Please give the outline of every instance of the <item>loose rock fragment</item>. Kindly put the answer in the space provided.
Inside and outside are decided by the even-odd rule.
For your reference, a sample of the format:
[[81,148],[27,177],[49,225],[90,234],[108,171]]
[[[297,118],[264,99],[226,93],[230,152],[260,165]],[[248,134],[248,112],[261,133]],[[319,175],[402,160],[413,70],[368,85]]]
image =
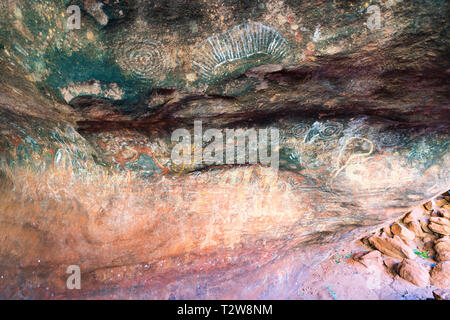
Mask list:
[[424,233],[421,227],[420,226],[419,222],[415,221],[412,221],[408,223],[406,227],[407,227],[409,231],[413,232],[416,236],[421,237],[425,236],[424,235]]
[[402,259],[406,258],[410,259],[414,259],[415,257],[414,253],[411,248],[406,245],[397,235],[392,238],[373,236],[368,239],[369,243],[377,249],[383,253],[389,256],[396,258]]
[[432,204],[436,209],[436,207],[438,208],[442,207],[447,204],[447,202],[445,198],[441,197],[435,197],[437,198],[433,199]]
[[386,236],[391,237],[393,236],[392,231],[391,233],[390,227],[385,227],[382,229],[382,233],[386,234]]
[[415,238],[415,234],[402,225],[398,223],[394,223],[391,227],[391,230],[393,234],[397,235],[401,238],[405,240],[412,240]]
[[433,232],[429,229],[428,225],[428,221],[422,220],[420,220],[419,223],[421,227],[421,228],[425,233],[432,234]]
[[450,261],[450,238],[446,237],[439,239],[435,242],[434,248],[436,252],[436,260],[439,261]]
[[428,211],[422,206],[415,208],[405,216],[404,220],[403,218],[404,223],[408,223],[413,221],[417,221],[426,217],[429,215]]
[[386,257],[383,261],[384,265],[386,266],[388,270],[392,270],[396,265],[399,262],[395,259],[390,257]]
[[450,236],[450,220],[445,218],[437,217],[431,217],[430,219],[430,223],[428,224],[428,228],[434,232],[444,235]]
[[437,289],[433,291],[433,295],[436,300],[450,300],[450,290],[441,289]]
[[365,254],[359,258],[358,257],[358,261],[364,265],[364,266],[369,267],[374,265],[378,265],[381,266],[382,264],[382,257],[380,251],[376,250],[374,250]]
[[448,205],[444,206],[445,207],[439,209],[438,212],[440,215],[441,216],[445,218],[450,219],[450,205]]
[[430,277],[427,269],[422,266],[418,263],[414,261],[409,259],[404,259],[400,264],[398,268],[398,272],[401,277],[406,280],[420,287],[426,287],[429,283]]
[[434,267],[431,272],[431,284],[437,287],[442,288],[450,288],[450,261],[446,261],[444,262],[440,262],[434,266]]

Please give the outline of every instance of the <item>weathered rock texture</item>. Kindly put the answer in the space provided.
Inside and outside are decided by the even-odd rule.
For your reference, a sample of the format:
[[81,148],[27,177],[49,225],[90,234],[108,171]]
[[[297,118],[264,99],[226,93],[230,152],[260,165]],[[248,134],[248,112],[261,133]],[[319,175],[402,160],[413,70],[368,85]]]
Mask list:
[[[379,26],[364,1],[184,1],[22,1],[0,0],[0,172],[1,186],[0,219],[0,298],[295,298],[306,274],[330,252],[382,225],[396,220],[411,208],[449,190],[449,120],[448,1],[396,1],[377,5],[382,14]],[[186,128],[192,135],[194,121],[202,121],[203,129],[261,129],[269,127],[280,129],[279,170],[258,164],[236,165],[173,163],[171,153],[174,145],[170,136],[175,129]],[[391,231],[401,237],[372,239],[373,246],[387,248],[398,258],[415,258],[401,238],[412,240],[420,229],[449,236],[445,207],[440,215],[421,221],[410,214],[416,229],[403,226]],[[82,273],[82,290],[67,290],[67,266],[80,265]],[[74,16],[66,10],[71,4],[81,7],[81,29],[68,30],[67,24]],[[436,266],[430,280],[446,284],[440,267]],[[436,247],[442,260],[447,260],[442,244]]]

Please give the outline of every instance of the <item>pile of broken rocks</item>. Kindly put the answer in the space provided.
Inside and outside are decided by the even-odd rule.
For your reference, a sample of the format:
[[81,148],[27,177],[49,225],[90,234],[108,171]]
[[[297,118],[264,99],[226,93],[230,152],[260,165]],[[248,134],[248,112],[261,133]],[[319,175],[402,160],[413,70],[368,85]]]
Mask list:
[[405,280],[419,287],[425,287],[432,286],[436,288],[433,292],[435,299],[450,299],[450,193],[446,192],[420,207],[415,208],[404,216],[398,221],[375,232],[361,241],[372,250],[368,252],[354,254],[352,258],[369,268],[375,267],[385,269],[394,276],[399,276]]

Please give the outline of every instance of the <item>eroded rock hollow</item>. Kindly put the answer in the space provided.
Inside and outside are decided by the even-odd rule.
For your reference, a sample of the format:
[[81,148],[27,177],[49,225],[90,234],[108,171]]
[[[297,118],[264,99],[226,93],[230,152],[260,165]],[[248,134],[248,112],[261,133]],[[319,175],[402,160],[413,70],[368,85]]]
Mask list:
[[[0,0],[0,299],[57,298],[117,298],[196,299],[218,298],[301,299],[299,288],[311,270],[336,249],[362,237],[449,189],[449,44],[448,1],[304,1],[282,0],[238,1],[137,0],[29,1]],[[67,271],[70,266],[81,269],[81,288],[68,288]]]

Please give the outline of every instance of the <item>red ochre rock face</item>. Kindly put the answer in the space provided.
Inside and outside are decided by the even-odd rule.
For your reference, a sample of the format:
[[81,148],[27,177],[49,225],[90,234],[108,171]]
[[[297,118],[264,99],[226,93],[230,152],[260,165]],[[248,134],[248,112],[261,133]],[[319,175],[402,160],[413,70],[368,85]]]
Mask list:
[[[139,186],[139,181],[125,180],[119,185],[111,186],[104,180],[85,182],[79,181],[72,187],[73,180],[67,172],[50,172],[40,177],[29,175],[23,178],[21,192],[1,191],[4,196],[1,206],[2,249],[2,294],[6,298],[82,298],[223,298],[294,298],[298,286],[310,267],[326,258],[329,251],[361,236],[376,225],[398,215],[395,210],[363,213],[355,210],[343,215],[335,212],[319,212],[315,203],[327,203],[328,194],[318,191],[301,192],[280,188],[279,183],[287,178],[281,173],[278,177],[265,173],[263,168],[249,168],[230,169],[226,176],[216,172],[216,181],[201,181],[201,176],[191,182],[188,178],[162,179],[149,186]],[[67,291],[65,269],[70,265],[79,265],[82,272],[82,287],[80,291]],[[233,176],[243,180],[236,184],[227,182]],[[37,187],[44,177],[46,184]]]
[[[381,137],[383,144],[368,154],[360,144],[351,145],[325,140],[310,145],[305,137],[300,143],[280,142],[280,148],[290,147],[303,152],[302,168],[294,170],[281,161],[279,170],[259,165],[225,166],[207,166],[199,171],[174,173],[163,166],[158,172],[145,178],[138,169],[126,170],[119,161],[115,169],[97,158],[95,149],[68,124],[29,117],[25,120],[8,113],[3,115],[2,131],[11,131],[2,138],[2,201],[0,205],[1,249],[2,298],[150,298],[154,299],[221,298],[296,298],[303,279],[314,266],[328,257],[329,252],[359,238],[379,225],[396,219],[412,205],[446,190],[448,180],[443,170],[448,164],[448,155],[430,157],[431,164],[421,166],[421,156],[415,154],[417,145],[440,147],[440,131],[410,127],[413,137],[401,134],[402,140],[386,141],[386,135],[379,133],[379,122],[365,119],[361,126]],[[80,266],[81,290],[68,290],[66,269],[72,265]],[[304,137],[319,135],[313,125]],[[334,154],[343,160],[330,162]],[[158,158],[164,165],[163,154],[158,154]],[[306,157],[317,154],[315,161]],[[429,132],[434,132],[433,139],[428,139]],[[309,168],[310,162],[321,166]],[[422,193],[417,192],[416,187],[421,185]],[[396,180],[383,179],[383,174]],[[352,120],[341,125],[346,128]]]
[[[36,1],[0,1],[0,299],[120,299],[296,299],[309,272],[332,252],[399,218],[416,204],[421,204],[449,189],[448,60],[445,55],[449,40],[439,36],[448,28],[443,1],[392,6],[379,29],[368,27],[365,3],[349,6],[342,2],[251,1],[241,6],[235,1],[213,1],[214,5],[196,1],[122,1],[100,5],[98,1],[82,1],[80,30],[66,30],[67,10],[62,2]],[[280,139],[274,151],[279,157],[276,168],[257,163],[232,164],[174,163],[172,133],[182,128],[193,136],[196,120],[203,123],[202,135],[208,130],[276,128]],[[416,223],[416,227],[446,233],[447,225],[436,218]],[[210,146],[204,141],[191,150],[204,152]],[[75,272],[80,271],[79,288],[72,288]]]

